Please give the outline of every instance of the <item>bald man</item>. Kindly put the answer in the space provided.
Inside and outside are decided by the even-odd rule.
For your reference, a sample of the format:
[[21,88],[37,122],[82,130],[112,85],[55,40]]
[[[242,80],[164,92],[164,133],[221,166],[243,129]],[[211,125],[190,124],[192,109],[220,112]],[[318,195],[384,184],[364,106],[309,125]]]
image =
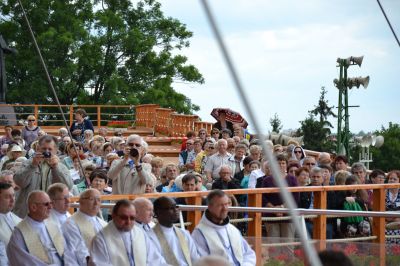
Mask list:
[[73,260],[67,262],[73,265],[87,265],[89,258],[89,251],[93,238],[107,223],[97,216],[100,210],[100,192],[96,189],[89,189],[81,193],[79,200],[79,211],[67,219],[62,228],[63,233],[66,240],[68,249],[66,253],[68,253],[68,258]]
[[65,257],[64,250],[67,247],[61,231],[58,226],[50,221],[46,220],[49,216],[52,205],[50,198],[45,192],[35,190],[29,193],[27,201],[28,203],[28,215],[15,227],[7,248],[7,255],[9,260],[9,264],[13,266],[26,265],[33,265],[37,266],[48,265],[63,265]]
[[136,210],[135,225],[136,225],[141,228],[147,233],[154,227],[153,216],[153,203],[149,200],[146,198],[136,198],[133,202],[133,204]]

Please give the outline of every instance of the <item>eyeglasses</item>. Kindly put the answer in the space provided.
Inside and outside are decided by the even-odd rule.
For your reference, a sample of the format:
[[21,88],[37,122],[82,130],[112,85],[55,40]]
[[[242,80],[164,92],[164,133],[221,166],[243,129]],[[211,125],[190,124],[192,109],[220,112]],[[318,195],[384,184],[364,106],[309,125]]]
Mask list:
[[199,135],[206,135],[206,133],[204,132],[200,132]]
[[315,163],[306,163],[305,165],[315,166],[317,164]]
[[209,147],[209,149],[214,149],[214,147]]
[[35,204],[41,205],[47,207],[48,207],[52,205],[52,202],[35,202]]
[[138,148],[142,146],[141,144],[135,143],[128,143],[127,145],[131,147],[137,147]]
[[294,153],[302,153],[302,151],[296,150],[295,149]]

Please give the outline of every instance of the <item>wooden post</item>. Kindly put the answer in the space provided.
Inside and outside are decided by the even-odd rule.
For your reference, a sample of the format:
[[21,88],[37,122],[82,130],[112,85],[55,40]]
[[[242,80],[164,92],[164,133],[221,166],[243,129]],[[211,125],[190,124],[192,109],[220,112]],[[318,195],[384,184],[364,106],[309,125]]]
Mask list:
[[[252,221],[248,223],[248,229],[247,236],[249,237],[253,237],[253,248],[256,254],[257,258],[257,266],[261,266],[262,264],[262,217],[261,213],[257,212],[258,213],[251,212],[248,217],[253,219]],[[248,197],[248,206],[251,207],[262,207],[262,196],[261,192],[256,194],[249,194]]]
[[38,105],[35,104],[34,107],[34,115],[37,122],[37,125],[39,125],[39,121],[38,110]]
[[[191,222],[191,225],[188,226],[188,229],[191,233],[199,222],[200,222],[202,214],[201,211],[189,211],[191,212],[187,212],[187,222]],[[200,196],[196,196],[198,197],[191,197],[187,198],[188,200],[189,205],[196,205],[201,206],[202,204],[202,197]]]
[[69,113],[70,127],[71,127],[74,120],[74,109],[73,105],[70,105],[70,115]]
[[98,130],[101,126],[101,107],[99,104],[97,107],[97,124]]
[[[315,239],[320,240],[317,245],[319,251],[325,250],[326,248],[326,215],[318,215],[313,221],[313,239]],[[313,192],[314,196],[314,208],[317,209],[326,209],[327,207],[327,193],[324,189],[323,191],[315,191]]]
[[[385,218],[381,217],[373,217],[372,230],[373,235],[377,236],[377,239],[374,240],[375,243],[379,244],[379,251],[380,265],[382,266],[386,265],[385,262],[386,257],[385,240]],[[385,212],[386,208],[385,205],[385,198],[386,192],[384,188],[380,188],[378,189],[374,189],[373,192],[373,211]]]

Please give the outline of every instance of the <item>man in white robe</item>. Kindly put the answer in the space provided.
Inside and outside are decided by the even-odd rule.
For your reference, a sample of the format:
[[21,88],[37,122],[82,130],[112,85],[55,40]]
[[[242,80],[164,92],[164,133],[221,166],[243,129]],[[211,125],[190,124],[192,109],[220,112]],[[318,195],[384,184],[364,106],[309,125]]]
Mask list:
[[141,198],[136,198],[133,202],[133,206],[134,204],[136,212],[135,221],[135,225],[142,228],[146,233],[150,232],[152,227],[153,228],[155,224],[153,221],[153,203],[149,200],[146,198],[139,197]]
[[112,212],[112,221],[95,236],[92,243],[90,254],[90,265],[103,266],[128,266],[167,265],[164,259],[157,250],[151,246],[150,240],[145,232],[134,224],[136,212],[133,203],[127,200],[120,200],[115,205]]
[[21,220],[20,218],[11,212],[14,206],[15,202],[15,193],[12,185],[8,183],[0,183],[0,265],[8,265],[8,261],[6,253],[6,247],[9,241],[14,228]]
[[100,200],[100,192],[95,189],[88,189],[81,194],[79,200],[79,211],[69,217],[62,227],[62,229],[68,248],[66,251],[68,259],[73,259],[73,261],[67,261],[73,265],[78,265],[82,266],[87,264],[89,260],[89,251],[93,238],[106,224],[106,222],[97,216],[100,210],[101,201]]
[[247,266],[256,265],[256,255],[247,242],[242,236],[239,230],[231,224],[229,223],[228,210],[230,203],[229,197],[221,190],[214,190],[207,196],[208,207],[200,222],[193,231],[192,236],[195,242],[200,255],[200,256],[215,255],[222,256],[229,260],[231,265],[242,266]]
[[58,226],[50,221],[45,220],[49,217],[50,209],[53,207],[50,199],[46,193],[42,191],[32,191],[28,196],[28,215],[15,227],[7,247],[7,254],[9,261],[9,265],[14,266],[28,265],[33,266],[56,265],[63,265],[65,256],[64,255],[65,241],[61,232]]
[[50,211],[50,215],[49,219],[55,223],[60,227],[66,222],[67,218],[71,216],[68,211],[70,200],[70,195],[68,187],[62,183],[56,183],[49,186],[47,190],[47,194],[48,194],[53,204],[53,208]]
[[189,233],[185,230],[175,227],[173,224],[179,220],[179,213],[175,202],[172,198],[166,197],[159,197],[154,202],[154,207],[155,217],[157,218],[158,222],[149,235],[152,240],[168,264],[176,266],[191,266],[199,257],[195,244]]

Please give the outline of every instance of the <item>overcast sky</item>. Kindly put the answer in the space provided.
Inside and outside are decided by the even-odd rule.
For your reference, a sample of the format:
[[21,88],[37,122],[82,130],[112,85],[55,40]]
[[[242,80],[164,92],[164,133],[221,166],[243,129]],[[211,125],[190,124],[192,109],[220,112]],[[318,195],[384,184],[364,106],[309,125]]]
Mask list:
[[[309,112],[318,102],[321,86],[325,86],[328,91],[327,97],[331,105],[337,106],[338,93],[332,82],[339,74],[335,59],[365,55],[362,67],[350,66],[348,73],[349,77],[370,76],[371,80],[367,89],[352,89],[349,94],[349,105],[360,105],[360,107],[350,109],[350,131],[355,132],[376,130],[383,126],[387,127],[390,121],[400,123],[400,88],[399,84],[400,70],[400,50],[382,14],[376,1],[372,0],[306,0],[302,1],[292,0],[215,0],[210,2],[241,79],[252,102],[258,121],[266,132],[271,129],[268,121],[276,112],[281,119],[285,129],[296,129],[300,126],[299,121],[305,119]],[[216,121],[209,115],[213,107],[228,107],[241,113],[246,116],[246,112],[233,85],[199,1],[191,0],[162,0],[162,8],[165,15],[180,19],[194,35],[190,41],[191,46],[183,51],[190,63],[195,65],[205,77],[205,84],[175,84],[175,89],[192,99],[201,109],[197,114],[205,121]],[[400,0],[380,0],[395,30],[400,38]],[[336,126],[336,119],[329,119]]]

